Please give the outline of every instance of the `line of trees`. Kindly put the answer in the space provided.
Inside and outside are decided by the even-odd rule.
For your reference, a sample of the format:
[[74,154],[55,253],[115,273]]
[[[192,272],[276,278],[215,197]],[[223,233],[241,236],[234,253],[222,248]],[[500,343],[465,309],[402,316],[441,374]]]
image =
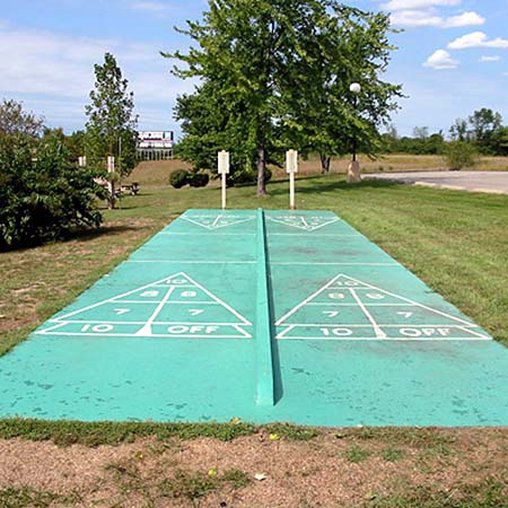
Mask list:
[[406,153],[424,155],[445,154],[451,143],[467,144],[470,150],[475,149],[478,154],[508,156],[508,126],[504,126],[502,115],[488,108],[483,108],[476,111],[465,119],[457,119],[449,129],[447,138],[442,130],[437,133],[429,134],[428,127],[415,127],[412,137],[406,136],[400,137],[394,127],[390,126],[387,132],[382,135],[383,143],[383,152],[388,153]]

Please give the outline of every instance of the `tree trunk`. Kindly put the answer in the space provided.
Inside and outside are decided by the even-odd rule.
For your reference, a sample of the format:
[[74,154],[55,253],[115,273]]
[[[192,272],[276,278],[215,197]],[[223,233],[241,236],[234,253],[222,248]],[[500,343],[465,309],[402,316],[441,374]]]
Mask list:
[[322,174],[326,174],[330,172],[331,157],[323,153],[320,154],[321,166]]
[[265,150],[263,145],[258,148],[257,163],[258,174],[257,183],[257,196],[263,196],[267,195],[266,190],[265,173],[266,165]]

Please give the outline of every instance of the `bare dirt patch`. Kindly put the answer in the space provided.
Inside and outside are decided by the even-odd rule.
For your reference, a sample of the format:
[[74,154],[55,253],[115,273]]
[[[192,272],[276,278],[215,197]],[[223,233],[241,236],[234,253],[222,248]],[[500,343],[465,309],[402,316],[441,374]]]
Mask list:
[[297,441],[271,434],[265,430],[227,442],[206,438],[192,440],[147,438],[116,446],[87,447],[80,445],[60,447],[50,442],[35,442],[18,439],[0,441],[0,504],[16,495],[29,500],[47,500],[39,506],[60,506],[68,503],[78,506],[361,506],[505,506],[508,493],[508,430],[491,429],[408,431],[366,429],[359,431],[325,430],[312,440]]

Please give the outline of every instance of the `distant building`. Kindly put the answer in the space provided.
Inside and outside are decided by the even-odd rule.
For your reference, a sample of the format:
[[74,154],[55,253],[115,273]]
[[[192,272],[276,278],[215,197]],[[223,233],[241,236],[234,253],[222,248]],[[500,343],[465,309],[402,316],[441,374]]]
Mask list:
[[138,131],[137,150],[138,158],[142,160],[160,160],[171,159],[173,155],[174,135],[173,131]]

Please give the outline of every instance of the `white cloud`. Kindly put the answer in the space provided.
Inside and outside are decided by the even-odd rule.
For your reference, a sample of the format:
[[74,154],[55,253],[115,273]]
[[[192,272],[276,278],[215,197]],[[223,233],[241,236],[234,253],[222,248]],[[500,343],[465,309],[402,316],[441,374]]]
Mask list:
[[94,82],[93,64],[103,61],[104,53],[108,51],[114,54],[130,84],[130,89],[134,91],[136,104],[142,120],[144,108],[158,106],[161,110],[161,116],[170,118],[170,105],[177,95],[192,90],[194,84],[178,80],[169,74],[171,63],[160,56],[159,50],[164,49],[162,45],[132,42],[116,39],[97,39],[29,29],[19,29],[4,24],[0,26],[0,99],[11,97],[25,100],[29,104],[40,104],[41,110],[37,112],[45,115],[53,122],[64,123],[64,116],[67,124],[75,122],[77,111],[82,111]]
[[391,17],[393,24],[400,26],[407,26],[420,27],[425,26],[443,28],[451,28],[476,25],[481,25],[485,23],[485,19],[474,11],[465,12],[459,15],[448,17],[443,17],[437,14],[433,8],[429,10],[404,10],[395,12]]
[[496,62],[501,60],[501,57],[499,56],[483,56],[480,58],[480,62]]
[[444,28],[452,28],[468,26],[479,25],[483,25],[486,21],[486,19],[473,11],[468,11],[458,15],[449,17],[444,19]]
[[458,60],[453,59],[449,52],[445,50],[439,49],[432,54],[423,65],[436,70],[453,69],[457,68],[459,64]]
[[496,38],[491,40],[484,32],[478,31],[460,37],[448,44],[448,49],[458,49],[481,48],[495,48],[508,49],[508,39]]
[[390,11],[403,10],[428,9],[427,8],[439,6],[455,6],[460,5],[462,0],[391,0],[384,4],[383,8]]
[[168,5],[167,3],[156,1],[138,1],[136,2],[131,2],[129,5],[130,9],[138,11],[142,11],[159,15],[164,15],[174,10],[172,6]]

